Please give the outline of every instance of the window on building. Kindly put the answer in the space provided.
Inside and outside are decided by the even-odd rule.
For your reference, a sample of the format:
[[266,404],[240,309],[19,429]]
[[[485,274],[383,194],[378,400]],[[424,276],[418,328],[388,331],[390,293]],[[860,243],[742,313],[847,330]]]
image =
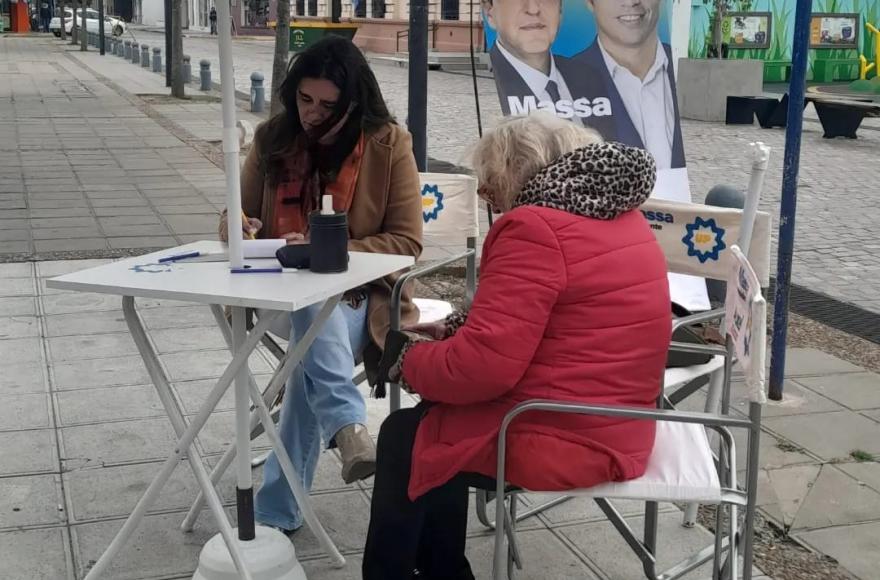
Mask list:
[[386,10],[386,5],[384,0],[372,0],[372,5],[371,16],[374,18],[384,18]]
[[367,18],[367,0],[358,0],[355,5],[354,16],[360,18]]
[[446,20],[460,20],[460,15],[459,0],[441,0],[441,19]]
[[308,0],[308,16],[318,16],[318,0]]
[[305,0],[296,0],[295,7],[295,14],[298,16],[304,16],[305,14]]

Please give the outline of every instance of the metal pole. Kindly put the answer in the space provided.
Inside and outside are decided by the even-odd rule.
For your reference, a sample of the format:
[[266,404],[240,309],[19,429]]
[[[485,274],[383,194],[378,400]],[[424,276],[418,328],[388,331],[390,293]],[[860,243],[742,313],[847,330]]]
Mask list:
[[105,55],[105,38],[104,15],[105,14],[104,7],[104,0],[98,0],[98,4],[99,20],[98,24],[99,28],[98,33],[99,37],[98,42],[99,51],[100,55]]
[[165,55],[166,77],[166,87],[170,87],[172,83],[172,21],[173,13],[171,0],[164,0]]
[[797,185],[800,155],[811,15],[811,0],[797,0],[792,55],[792,77],[790,83],[783,171],[783,180],[780,211],[776,285],[775,293],[769,397],[773,400],[781,400],[783,392],[788,315],[797,197]]
[[413,139],[413,151],[419,172],[425,172],[427,167],[427,110],[428,42],[428,5],[427,0],[412,0],[410,4],[410,20],[408,42],[409,66],[408,127]]

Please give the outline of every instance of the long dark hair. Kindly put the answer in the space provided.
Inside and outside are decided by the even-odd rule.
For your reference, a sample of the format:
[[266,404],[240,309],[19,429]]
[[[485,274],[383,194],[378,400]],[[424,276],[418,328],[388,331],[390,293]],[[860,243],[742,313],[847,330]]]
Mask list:
[[[295,146],[304,144],[311,150],[314,167],[323,183],[334,181],[343,163],[355,148],[362,131],[368,135],[386,124],[396,122],[387,107],[375,76],[360,50],[350,40],[331,34],[291,59],[286,77],[281,86],[279,96],[284,109],[267,122],[262,144],[264,152],[262,163],[270,182],[276,183],[285,158]],[[330,80],[340,91],[333,113],[314,136],[310,136],[302,127],[297,106],[297,92],[301,81],[306,78]],[[337,124],[350,110],[349,117],[332,144],[321,146],[321,153],[317,156],[318,139]]]

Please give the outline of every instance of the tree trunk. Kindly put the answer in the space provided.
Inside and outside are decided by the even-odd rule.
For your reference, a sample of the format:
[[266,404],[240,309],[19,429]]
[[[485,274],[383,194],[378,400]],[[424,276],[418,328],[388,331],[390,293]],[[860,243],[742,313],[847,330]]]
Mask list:
[[66,0],[61,0],[60,4],[60,8],[61,8],[59,17],[60,21],[60,39],[65,42],[66,38],[66,20],[65,16]]
[[75,0],[72,4],[73,13],[72,18],[71,46],[77,44],[76,36],[77,38],[78,25],[76,17],[76,13],[77,3]]
[[290,0],[278,0],[275,46],[273,62],[270,113],[271,117],[281,111],[282,107],[279,96],[280,87],[286,77],[289,57],[290,15]]
[[723,55],[722,54],[723,35],[722,30],[723,21],[726,14],[726,0],[715,0],[715,12],[712,33],[712,44],[715,53],[715,57],[721,59]]
[[182,27],[182,0],[172,0],[172,48],[171,61],[172,65],[171,76],[171,95],[176,98],[183,99],[185,95],[182,60],[183,54]]
[[86,21],[86,16],[87,4],[85,0],[84,0],[82,4],[81,21],[81,51],[88,51],[88,33]]

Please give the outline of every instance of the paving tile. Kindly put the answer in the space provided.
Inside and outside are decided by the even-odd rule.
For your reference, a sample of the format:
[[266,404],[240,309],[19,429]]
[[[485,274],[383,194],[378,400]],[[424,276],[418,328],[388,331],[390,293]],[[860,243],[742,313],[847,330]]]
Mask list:
[[154,216],[155,214],[154,210],[148,206],[116,206],[112,207],[94,207],[94,213],[98,218],[105,217],[134,216]]
[[122,311],[111,311],[63,314],[45,317],[47,336],[52,337],[128,332],[128,329]]
[[109,237],[148,237],[171,236],[168,228],[161,224],[150,224],[138,225],[132,224],[111,226],[107,225],[103,226],[104,233]]
[[161,225],[161,220],[154,214],[152,215],[118,216],[114,217],[101,217],[98,220],[105,232],[113,228],[122,228],[130,226],[156,226]]
[[65,227],[61,228],[35,229],[31,230],[34,241],[79,239],[88,238],[93,238],[97,235],[100,235],[100,231],[94,227]]
[[786,377],[795,377],[864,371],[862,368],[814,348],[792,348],[787,351],[786,358]]
[[33,280],[29,278],[10,278],[0,277],[0,298],[32,296],[36,295],[35,285]]
[[170,236],[149,236],[147,237],[112,237],[108,238],[108,242],[111,248],[117,249],[166,248],[174,247],[179,245],[177,240]]
[[[222,412],[215,411],[208,420],[198,436],[198,440],[205,454],[222,454],[235,444],[235,415],[232,411]],[[251,441],[252,450],[267,451],[271,446],[266,436],[263,435]],[[188,421],[192,421],[195,417],[190,417]]]
[[[231,355],[228,350],[205,351],[177,353],[163,355],[161,358],[167,369],[170,377],[173,382],[219,377],[231,361]],[[250,357],[249,366],[252,372],[258,374],[265,374],[273,371],[259,355],[255,353]]]
[[824,465],[796,517],[792,526],[793,530],[819,528],[865,522],[880,519],[880,493],[858,483],[832,465]]
[[[108,567],[105,577],[115,580],[142,580],[145,571],[149,571],[151,578],[168,578],[191,577],[197,566],[199,554],[203,545],[218,532],[212,518],[204,517],[192,533],[180,532],[179,525],[184,513],[153,515],[145,517],[130,540]],[[71,526],[75,556],[79,567],[76,573],[83,575],[82,563],[96,561],[109,545],[123,525],[122,519]]]
[[880,407],[880,375],[873,373],[860,373],[835,375],[798,379],[800,383],[814,391],[838,402],[852,409],[871,409]]
[[21,296],[23,297],[3,297],[0,301],[0,316],[33,316],[37,314],[36,297]]
[[[338,568],[328,565],[326,558],[315,559],[300,562],[309,580],[362,580],[362,566],[363,560],[361,555],[345,555],[345,564],[343,568]],[[302,559],[298,553],[298,558]]]
[[876,462],[863,462],[861,463],[845,463],[837,465],[837,468],[846,473],[860,482],[872,488],[876,491],[880,492],[880,463]]
[[62,459],[66,470],[103,465],[149,461],[166,459],[173,449],[176,441],[171,424],[167,418],[148,419],[61,428],[59,432],[62,448]]
[[97,221],[92,217],[62,217],[60,218],[40,218],[31,220],[31,227],[35,229],[65,228],[82,227],[90,227],[97,230]]
[[73,361],[65,363],[56,363],[52,365],[54,390],[58,391],[120,385],[137,385],[150,384],[151,380],[142,360],[139,356],[125,356],[119,357]]
[[121,311],[122,301],[121,296],[81,292],[66,292],[47,296],[41,298],[45,314],[49,315],[75,313],[109,311]]
[[838,527],[795,534],[797,538],[805,542],[820,552],[830,556],[839,562],[841,566],[859,578],[866,580],[876,578],[878,568],[880,568],[880,522]]
[[125,331],[121,333],[84,335],[76,336],[68,336],[49,338],[47,341],[50,359],[55,362],[65,362],[103,358],[109,358],[137,354],[138,350],[131,335]]
[[89,259],[85,260],[60,260],[36,262],[37,273],[39,277],[55,277],[95,267],[109,263],[113,261],[109,259]]
[[209,326],[186,328],[176,328],[152,331],[151,335],[159,353],[173,353],[183,351],[214,349],[222,349],[227,347],[226,343],[220,330],[215,323]]
[[[793,380],[786,380],[783,387],[783,401],[768,401],[763,407],[763,417],[767,418],[772,417],[839,411],[846,410],[843,406],[804,387]],[[748,392],[744,382],[732,382],[731,406],[744,414],[748,414],[749,408]]]
[[165,216],[165,220],[171,228],[177,234],[204,234],[216,237],[218,225],[219,216],[215,214],[193,214],[191,215],[171,215]]
[[165,416],[165,411],[154,386],[150,384],[137,386],[119,386],[91,389],[64,391],[56,395],[60,425],[65,426],[90,423]]
[[31,278],[34,274],[33,262],[21,262],[19,263],[14,263],[0,264],[0,279],[21,278]]
[[771,418],[763,421],[764,426],[812,452],[822,458],[828,460],[848,457],[852,450],[861,450],[873,453],[880,453],[880,425],[853,412],[844,411],[828,413]]
[[10,229],[8,230],[0,230],[0,242],[6,243],[7,242],[25,242],[31,239],[31,232],[27,229]]
[[34,242],[34,247],[36,252],[73,251],[100,250],[108,248],[105,238],[93,238],[70,239],[50,240],[38,240]]
[[[644,577],[641,563],[609,522],[599,522],[569,527],[559,528],[558,532],[564,536],[599,569],[603,571],[609,580],[630,580]],[[681,526],[681,513],[661,513],[658,525],[657,566],[660,570],[665,569],[711,544],[713,536],[706,530],[701,527],[685,528]],[[683,576],[683,580],[693,580],[710,577],[711,562],[699,568]],[[643,517],[626,518],[627,523],[640,535],[643,525]],[[756,575],[761,573],[756,569]]]
[[0,360],[7,361],[14,361],[19,364],[36,363],[42,362],[42,350],[39,338],[32,338],[27,338],[0,340]]
[[45,372],[45,365],[39,362],[34,363],[14,364],[3,363],[3,371],[0,375],[0,395],[15,395],[31,393],[45,393],[48,389]]
[[[601,578],[550,530],[545,531],[525,531],[517,533],[517,541],[523,557],[523,570],[517,572],[516,577],[520,580],[566,580],[575,579],[593,580]],[[468,539],[466,553],[475,578],[492,578],[494,536]],[[633,576],[630,580],[640,576]]]
[[[162,463],[143,463],[130,465],[76,470],[63,474],[65,489],[71,505],[71,520],[75,523],[91,520],[126,516],[131,513],[138,502],[161,469]],[[188,510],[200,490],[188,462],[182,462],[172,474],[149,513],[177,510]],[[235,482],[234,469],[230,469],[220,483],[219,490],[221,500],[225,503],[233,502],[235,497]],[[201,517],[206,520],[211,519],[206,510]]]
[[0,562],[3,562],[3,575],[9,579],[46,580],[73,580],[68,534],[65,528],[52,528],[33,530],[4,532],[0,534]]
[[33,430],[9,432],[0,432],[0,476],[46,473],[58,472],[60,468],[58,459],[56,435],[53,429]]
[[214,206],[204,202],[194,205],[156,205],[157,212],[165,216],[171,216],[184,214],[193,215],[207,214],[211,216],[215,223],[215,231],[218,218],[218,212]]
[[200,326],[204,327],[217,325],[209,307],[189,305],[185,307],[160,307],[141,311],[141,316],[147,328],[153,333],[158,330],[164,329]]
[[105,207],[124,207],[149,206],[149,204],[146,200],[139,196],[123,196],[125,197],[105,198],[92,198],[90,200],[92,207],[96,208]]
[[60,524],[66,521],[59,475],[41,475],[0,478],[0,529],[8,529],[18,527],[43,526]]
[[87,207],[75,207],[73,208],[37,208],[29,210],[29,215],[31,219],[54,218],[75,217],[87,217],[91,215],[91,210]]
[[805,507],[805,503],[815,483],[821,472],[821,465],[805,464],[770,470],[761,470],[758,483],[758,504],[766,514],[782,528],[787,528],[794,524],[800,510]]
[[0,317],[0,340],[16,338],[25,338],[40,337],[41,331],[38,317],[33,316],[17,316],[13,317]]
[[10,431],[47,428],[52,426],[51,410],[49,396],[44,393],[29,393],[23,394],[7,395],[0,397],[0,431]]
[[[175,392],[182,403],[186,414],[196,414],[206,399],[211,390],[216,385],[216,379],[209,379],[205,380],[189,381],[178,382],[173,384]],[[218,411],[234,410],[234,389],[230,388],[222,397],[216,409]],[[265,374],[255,375],[255,380],[258,386],[261,390],[265,389],[272,375]]]
[[[316,513],[326,530],[337,546],[342,552],[363,551],[369,518],[369,505],[366,497],[360,490],[350,492],[331,493],[312,496],[313,504]],[[305,527],[292,537],[298,557],[305,558],[316,556],[323,553],[315,537],[308,528]]]
[[31,241],[11,241],[0,244],[0,254],[29,254],[31,251]]

